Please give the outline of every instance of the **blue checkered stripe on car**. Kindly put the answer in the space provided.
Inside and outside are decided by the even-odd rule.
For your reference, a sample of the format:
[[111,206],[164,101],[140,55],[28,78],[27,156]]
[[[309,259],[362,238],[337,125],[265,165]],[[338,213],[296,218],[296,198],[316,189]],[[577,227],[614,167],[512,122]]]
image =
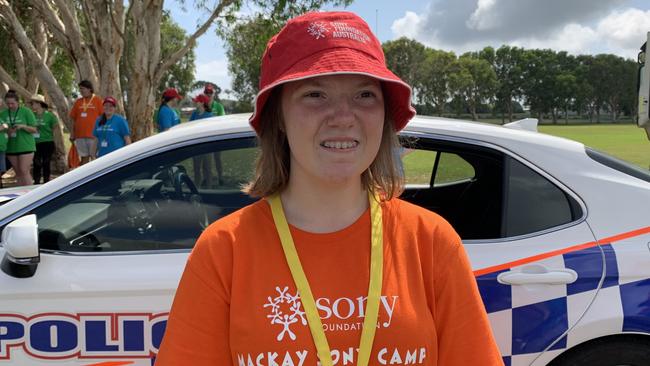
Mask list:
[[[534,285],[547,287],[541,290],[531,291],[524,286],[513,286],[500,284],[497,280],[497,276],[514,268],[491,273],[476,277],[479,289],[491,322],[506,366],[531,363],[540,352],[567,349],[567,331],[570,323],[574,323],[586,309],[586,303],[583,299],[593,297],[598,290],[618,288],[622,311],[616,310],[623,318],[621,331],[629,331],[650,333],[650,278],[626,283],[619,282],[619,266],[615,246],[606,244],[564,254],[532,263],[554,268],[566,267],[575,270],[579,277],[575,282],[567,285]],[[603,270],[603,258],[604,256],[605,276],[602,286],[598,288]],[[545,296],[540,299],[535,296]]]

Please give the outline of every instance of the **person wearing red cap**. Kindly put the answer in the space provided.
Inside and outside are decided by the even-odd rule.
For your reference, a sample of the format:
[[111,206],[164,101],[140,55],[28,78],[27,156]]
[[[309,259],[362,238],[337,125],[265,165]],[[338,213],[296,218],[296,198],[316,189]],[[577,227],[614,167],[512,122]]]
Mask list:
[[158,131],[161,132],[165,131],[174,126],[180,123],[180,118],[175,108],[178,101],[183,99],[175,88],[168,88],[163,92],[162,99],[156,118],[158,126]]
[[[202,155],[193,157],[194,181],[201,187],[210,188],[212,179],[211,164],[211,154],[204,154]],[[204,94],[199,94],[192,100],[195,104],[196,108],[192,113],[190,117],[190,121],[194,121],[206,118],[209,118],[213,116],[211,108],[211,101],[209,97]]]
[[127,120],[122,116],[115,113],[117,102],[113,97],[109,96],[103,100],[103,114],[97,119],[93,133],[94,137],[97,139],[97,157],[103,156],[131,143],[130,132]]
[[171,309],[156,366],[185,365],[386,365],[410,364],[452,366],[468,365],[503,366],[465,250],[458,235],[444,219],[432,212],[396,198],[404,187],[393,153],[399,147],[396,133],[416,114],[410,103],[412,89],[386,68],[382,47],[363,20],[349,12],[312,12],[293,19],[269,41],[262,60],[260,88],[250,122],[257,133],[261,150],[255,174],[245,192],[262,199],[212,224],[202,233],[188,260]]
[[78,84],[81,97],[76,100],[70,112],[70,116],[73,121],[73,128],[70,132],[70,139],[74,144],[80,159],[80,165],[85,164],[94,158],[96,154],[96,149],[95,140],[93,136],[93,128],[98,117],[103,113],[101,97],[94,94],[94,88],[92,83],[88,80],[83,80]]
[[225,111],[223,105],[216,100],[215,89],[213,85],[209,83],[207,83],[204,88],[203,94],[207,96],[210,100],[210,107],[213,116],[220,116],[225,115]]

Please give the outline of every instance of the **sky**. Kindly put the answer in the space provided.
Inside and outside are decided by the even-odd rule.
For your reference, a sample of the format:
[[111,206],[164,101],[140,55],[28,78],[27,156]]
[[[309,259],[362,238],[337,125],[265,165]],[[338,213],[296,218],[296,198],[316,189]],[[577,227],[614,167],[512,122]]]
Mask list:
[[[469,51],[479,50],[487,46],[497,48],[504,44],[527,48],[548,48],[558,51],[566,51],[574,55],[585,54],[613,53],[622,57],[635,59],[650,30],[650,1],[644,0],[398,0],[356,0],[346,8],[329,6],[323,10],[348,10],[356,13],[368,23],[381,42],[406,37],[414,39],[432,48],[441,49],[459,54]],[[227,67],[228,62],[223,41],[217,37],[213,27],[199,39],[196,49],[196,80],[212,81],[225,90],[230,89],[231,78],[228,74]],[[208,17],[186,5],[184,10],[177,0],[168,0],[165,4],[175,21],[189,33],[193,32],[199,23]],[[245,14],[254,11],[244,6],[240,11]],[[230,96],[225,92],[221,98]]]

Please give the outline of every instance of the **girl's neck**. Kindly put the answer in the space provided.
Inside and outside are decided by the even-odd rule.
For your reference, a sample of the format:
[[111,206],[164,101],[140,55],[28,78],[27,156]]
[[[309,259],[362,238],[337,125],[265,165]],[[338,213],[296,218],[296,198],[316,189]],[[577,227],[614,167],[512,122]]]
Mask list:
[[285,190],[281,193],[281,197],[287,221],[294,226],[305,231],[317,233],[325,233],[339,231],[353,224],[368,208],[368,194],[359,181],[336,184],[314,181],[306,183],[298,183],[294,180],[290,180],[289,184]]
[[106,120],[110,120],[114,114],[110,114],[110,115],[106,113],[105,114]]

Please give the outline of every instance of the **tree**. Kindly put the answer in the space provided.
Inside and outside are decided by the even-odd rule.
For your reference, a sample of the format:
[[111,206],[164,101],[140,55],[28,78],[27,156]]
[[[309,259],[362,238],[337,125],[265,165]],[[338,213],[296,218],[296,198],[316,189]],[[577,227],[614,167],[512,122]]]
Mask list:
[[[176,63],[171,66],[161,79],[158,86],[156,95],[160,96],[167,87],[172,87],[177,88],[180,94],[185,95],[194,89],[195,49],[194,44],[187,53]],[[161,26],[161,60],[171,56],[174,52],[182,47],[188,39],[186,32],[176,23],[171,18],[168,12],[163,13],[163,22]]]
[[387,67],[404,81],[408,84],[414,87],[422,81],[422,75],[421,68],[427,57],[427,51],[425,46],[417,41],[404,37],[391,41],[387,41],[382,45],[386,60]]
[[559,73],[559,69],[557,61],[557,54],[551,50],[539,50],[525,50],[523,54],[523,85],[522,90],[527,103],[531,109],[531,113],[537,113],[541,124],[545,113],[549,113],[554,106],[554,91],[556,78]]
[[254,0],[250,2],[262,10],[252,15],[238,19],[230,26],[219,27],[216,32],[226,43],[226,53],[229,60],[228,69],[232,77],[232,92],[240,100],[235,109],[239,111],[252,110],[252,102],[259,89],[260,63],[268,40],[282,28],[288,19],[309,11],[318,9],[327,4],[337,6],[350,4],[353,0],[294,0],[290,1],[284,0]]
[[445,106],[452,95],[451,80],[456,64],[456,57],[454,53],[440,50],[436,50],[427,48],[425,61],[420,67],[421,70],[417,81],[413,85],[417,91],[417,101],[426,107],[431,106],[441,116],[444,112]]
[[[98,94],[115,96],[124,108],[131,127],[132,137],[136,140],[149,135],[153,131],[151,122],[155,101],[155,91],[171,68],[179,62],[193,47],[197,38],[204,34],[217,17],[231,14],[240,7],[242,0],[222,0],[214,2],[214,6],[208,7],[208,0],[196,0],[195,5],[207,10],[208,17],[185,41],[167,54],[161,48],[161,25],[163,21],[163,0],[137,1],[113,0],[24,0],[21,4],[27,4],[34,12],[33,19],[39,19],[45,26],[53,41],[62,49],[73,66],[76,80],[87,79],[97,85]],[[0,0],[0,21],[7,29],[34,70],[34,74],[54,103],[68,128],[72,126],[67,117],[70,106],[47,64],[45,55],[25,33],[25,26],[16,15],[15,7],[6,0]],[[124,86],[121,71],[129,74]],[[122,59],[125,51],[129,54],[126,60]],[[0,67],[0,77],[5,77]],[[118,67],[123,60],[123,68]],[[131,54],[128,50],[137,50]]]
[[464,54],[458,60],[458,71],[451,76],[453,88],[455,92],[467,105],[474,121],[478,120],[477,109],[481,104],[489,101],[494,95],[497,85],[496,75],[489,62],[484,59],[479,58],[471,54]]
[[496,74],[498,85],[496,93],[497,104],[501,111],[507,112],[509,121],[513,121],[513,110],[514,100],[522,98],[523,77],[522,68],[523,58],[522,60],[523,49],[504,45],[497,49],[494,59],[493,67]]

